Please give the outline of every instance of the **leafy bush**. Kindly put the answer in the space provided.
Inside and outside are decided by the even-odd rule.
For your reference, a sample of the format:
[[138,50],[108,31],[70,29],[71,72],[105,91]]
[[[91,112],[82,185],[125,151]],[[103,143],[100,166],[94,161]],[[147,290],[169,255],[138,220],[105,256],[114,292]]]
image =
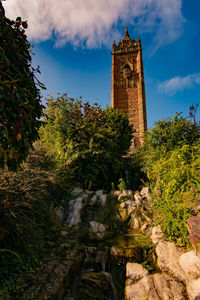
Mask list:
[[183,118],[180,114],[176,114],[175,116],[170,118],[161,120],[155,123],[155,126],[151,129],[150,129],[146,135],[144,148],[143,151],[143,156],[145,163],[146,170],[151,169],[151,165],[158,159],[174,149],[183,145],[191,145],[199,141],[200,135],[200,131],[197,125],[187,118]]
[[186,220],[192,215],[197,214],[196,205],[198,201],[200,193],[200,180],[199,176],[200,164],[199,136],[199,126],[189,120],[183,118],[178,115],[174,116],[176,117],[157,122],[155,126],[147,133],[145,146],[141,151],[143,159],[143,168],[147,174],[153,195],[152,206],[155,223],[161,225],[166,237],[174,241],[179,245],[184,245],[188,246]]
[[11,21],[5,17],[5,13],[1,1],[0,2],[0,85],[0,167],[7,165],[10,170],[15,170],[19,165],[27,156],[32,144],[38,137],[38,129],[41,124],[40,118],[42,114],[42,109],[40,92],[39,88],[45,88],[35,77],[35,70],[31,66],[30,45],[25,34],[24,28],[27,28],[27,22],[23,22],[19,16],[15,21]]
[[17,299],[29,283],[30,273],[34,273],[35,268],[40,266],[43,256],[47,255],[50,250],[55,244],[58,237],[56,231],[56,226],[50,212],[50,206],[66,197],[66,193],[59,184],[55,176],[48,169],[49,163],[45,158],[45,153],[44,149],[37,148],[27,159],[27,163],[23,164],[21,169],[16,173],[0,170],[0,175],[1,179],[0,186],[0,239],[1,243],[0,254],[0,262],[1,266],[0,279],[1,292],[0,293],[0,299]]
[[85,187],[94,189],[99,187],[109,189],[112,182],[116,181],[119,173],[122,160],[122,155],[126,153],[130,146],[132,129],[126,116],[117,110],[111,108],[101,109],[97,104],[91,105],[87,102],[83,103],[82,99],[76,100],[67,97],[64,95],[54,100],[52,96],[47,103],[48,107],[46,111],[45,126],[41,128],[40,133],[42,143],[57,163],[60,172],[64,179],[70,184],[75,181],[80,183]]

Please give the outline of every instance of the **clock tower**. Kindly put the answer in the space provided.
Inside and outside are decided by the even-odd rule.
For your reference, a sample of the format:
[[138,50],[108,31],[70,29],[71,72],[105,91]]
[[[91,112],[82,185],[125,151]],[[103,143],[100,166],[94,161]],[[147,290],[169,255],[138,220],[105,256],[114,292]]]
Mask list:
[[145,98],[145,93],[144,78],[143,67],[142,52],[141,41],[139,37],[137,41],[130,37],[128,32],[128,28],[126,26],[124,36],[122,40],[121,39],[117,45],[114,40],[112,51],[112,74],[111,97],[111,106],[118,109],[128,115],[130,123],[133,125],[134,132],[133,135],[132,144],[129,152],[135,152],[139,146],[143,146],[144,134],[147,129],[146,107]]

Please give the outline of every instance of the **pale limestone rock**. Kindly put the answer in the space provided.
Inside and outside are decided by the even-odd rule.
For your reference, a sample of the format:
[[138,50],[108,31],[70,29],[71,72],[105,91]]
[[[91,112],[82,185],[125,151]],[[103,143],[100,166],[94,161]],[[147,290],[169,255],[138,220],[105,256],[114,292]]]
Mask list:
[[71,200],[69,210],[68,222],[69,226],[74,226],[80,224],[81,220],[81,211],[83,204],[83,199],[82,197],[78,197],[77,199]]
[[185,288],[183,284],[179,282],[178,282],[173,278],[165,274],[155,273],[157,274],[151,275],[153,277],[155,289],[157,292],[160,298],[158,299],[167,300],[172,300],[170,299],[177,300],[186,300],[185,296]]
[[127,200],[127,201],[121,203],[119,208],[119,212],[122,220],[122,222],[126,221],[130,215],[134,212],[136,208],[136,204],[132,201],[131,200]]
[[133,229],[138,230],[140,227],[140,223],[138,219],[136,218],[134,218],[133,227]]
[[[179,263],[181,267],[184,271],[189,279],[195,279],[199,277],[200,277],[200,257],[196,255],[195,251],[193,250],[188,252],[187,252],[181,255],[179,259]],[[188,281],[187,279],[186,281]]]
[[149,187],[143,187],[140,192],[140,194],[142,197],[147,199],[148,200],[152,199],[151,198],[150,194],[150,190]]
[[90,204],[93,205],[97,202],[97,195],[93,195],[90,200]]
[[72,190],[71,195],[74,196],[78,196],[85,191],[83,189],[79,187],[76,187]]
[[104,195],[99,196],[99,200],[102,207],[105,207],[107,199],[107,195],[106,194]]
[[126,200],[128,201],[123,202],[120,204],[120,208],[125,209],[127,210],[127,214],[130,215],[136,208],[136,206],[134,202],[130,200]]
[[130,281],[126,281],[125,294],[125,299],[128,300],[138,300],[142,299],[155,300],[182,300],[186,299],[184,295],[184,286],[180,283],[176,281],[172,278],[165,274],[158,274],[157,272],[157,274],[145,276],[140,280],[137,283],[129,285]]
[[103,190],[97,190],[95,194],[98,196],[102,196],[103,194]]
[[135,282],[139,280],[145,276],[148,275],[148,270],[147,270],[140,264],[136,263],[132,263],[128,262],[126,265],[126,276],[131,282]]
[[161,226],[159,225],[152,228],[152,233],[151,238],[153,243],[156,244],[165,237],[164,236],[164,235],[161,229]]
[[106,226],[103,224],[99,223],[95,221],[91,221],[90,224],[90,231],[94,233],[102,233],[106,231]]
[[95,192],[93,191],[85,190],[85,193],[89,195],[91,195]]
[[145,233],[149,226],[149,223],[144,223],[141,228],[142,233]]
[[179,259],[182,253],[179,249],[177,249],[175,245],[173,243],[165,241],[160,241],[157,245],[156,247],[157,261],[158,266],[162,272],[165,272],[170,275],[174,277],[180,281],[184,281],[186,277],[185,273],[179,264]]
[[113,195],[116,197],[120,197],[118,196],[122,193],[121,192],[120,190],[115,190],[114,192],[113,190]]
[[124,198],[129,197],[130,199],[130,197],[127,190],[123,190],[123,193],[122,191],[118,197],[119,202],[120,201]]
[[132,191],[130,190],[127,191],[129,196],[130,196],[130,200],[134,201],[132,200],[134,200],[134,196]]
[[189,300],[200,300],[200,278],[199,278],[195,280],[189,280],[186,284],[187,293],[189,297]]
[[152,300],[160,300],[160,299],[156,292],[155,292],[153,280],[151,276],[146,276],[134,284],[128,284],[131,282],[127,281],[126,283],[125,290],[125,299],[128,300],[141,300],[145,299]]
[[134,195],[135,202],[137,206],[140,206],[142,203],[142,198],[140,194],[138,193],[140,192],[136,192]]

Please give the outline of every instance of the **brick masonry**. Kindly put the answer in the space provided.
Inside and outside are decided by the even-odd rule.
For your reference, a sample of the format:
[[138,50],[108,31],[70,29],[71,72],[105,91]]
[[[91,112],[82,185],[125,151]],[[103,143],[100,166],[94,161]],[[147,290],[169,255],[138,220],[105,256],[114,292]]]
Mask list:
[[144,75],[143,70],[142,51],[141,42],[139,38],[137,42],[133,39],[130,38],[127,27],[126,28],[125,33],[123,39],[119,41],[118,46],[114,41],[112,52],[112,74],[111,97],[111,106],[118,109],[128,115],[130,122],[133,126],[134,130],[132,145],[129,152],[135,152],[139,146],[143,145],[144,134],[147,128],[146,107],[145,96]]

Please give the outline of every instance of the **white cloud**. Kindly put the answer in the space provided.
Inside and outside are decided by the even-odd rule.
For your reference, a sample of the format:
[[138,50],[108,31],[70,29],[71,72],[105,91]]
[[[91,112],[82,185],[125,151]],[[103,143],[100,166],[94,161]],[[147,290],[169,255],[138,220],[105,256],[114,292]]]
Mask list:
[[196,85],[200,85],[200,73],[193,73],[195,74],[190,74],[184,77],[177,76],[167,80],[159,84],[158,89],[162,92],[168,94],[174,94],[185,89],[189,89],[195,87]]
[[122,34],[118,30],[118,25],[131,25],[135,26],[138,33],[149,32],[153,32],[153,39],[156,47],[169,43],[178,38],[182,33],[184,20],[181,11],[182,0],[56,0],[8,0],[3,3],[8,17],[14,20],[17,16],[21,16],[24,20],[28,20],[29,27],[27,31],[29,39],[36,41],[43,41],[55,37],[55,44],[62,45],[69,41],[75,46],[85,46],[89,48],[93,48],[100,47],[102,44],[110,46],[114,39],[118,40]]

